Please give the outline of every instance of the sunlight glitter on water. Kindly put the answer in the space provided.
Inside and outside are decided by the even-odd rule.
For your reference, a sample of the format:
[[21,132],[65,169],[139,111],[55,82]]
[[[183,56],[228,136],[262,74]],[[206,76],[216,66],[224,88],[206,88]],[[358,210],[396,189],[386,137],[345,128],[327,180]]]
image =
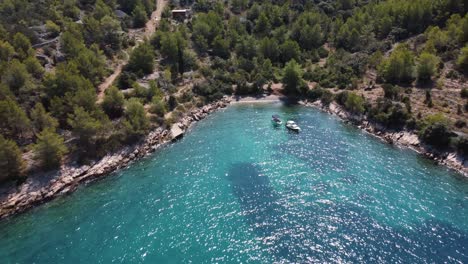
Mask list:
[[[150,157],[111,177],[81,189],[77,193],[0,224],[0,258],[6,263],[105,263],[114,262],[137,263],[210,263],[215,262],[232,263],[315,262],[319,263],[374,262],[407,263],[434,262],[468,262],[468,181],[419,157],[413,152],[389,146],[327,115],[311,109],[270,104],[234,106],[214,114],[196,125],[185,138]],[[293,119],[304,129],[300,134],[290,133],[283,127],[275,128],[270,123],[271,114],[279,114],[284,120]]]

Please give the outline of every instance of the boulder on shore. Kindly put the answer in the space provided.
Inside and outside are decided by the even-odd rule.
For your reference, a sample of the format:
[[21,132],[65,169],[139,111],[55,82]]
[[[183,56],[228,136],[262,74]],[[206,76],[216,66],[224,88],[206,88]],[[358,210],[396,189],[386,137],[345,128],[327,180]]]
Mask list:
[[180,138],[184,135],[184,131],[180,128],[179,124],[173,124],[171,128],[171,140],[175,140]]

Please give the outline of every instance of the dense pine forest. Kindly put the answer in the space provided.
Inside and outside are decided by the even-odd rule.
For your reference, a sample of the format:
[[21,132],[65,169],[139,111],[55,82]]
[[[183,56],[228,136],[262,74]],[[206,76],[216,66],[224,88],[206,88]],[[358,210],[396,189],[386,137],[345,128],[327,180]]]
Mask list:
[[[153,128],[171,126],[189,110],[230,95],[259,95],[273,93],[313,101],[320,100],[325,105],[335,102],[356,115],[366,115],[385,129],[415,131],[424,143],[439,151],[458,152],[461,156],[468,155],[468,8],[465,0],[258,0],[174,0],[170,1],[138,0],[3,0],[0,4],[0,181],[23,181],[28,174],[56,169],[64,162],[86,164],[122,147],[137,142]],[[152,15],[157,8],[162,8],[162,18]],[[110,84],[106,84],[113,73],[118,75]]]

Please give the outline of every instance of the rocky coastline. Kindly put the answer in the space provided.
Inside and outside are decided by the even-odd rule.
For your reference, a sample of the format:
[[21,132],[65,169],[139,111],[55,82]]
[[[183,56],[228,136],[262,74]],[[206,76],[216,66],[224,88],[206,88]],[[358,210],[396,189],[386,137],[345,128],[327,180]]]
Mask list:
[[441,165],[443,165],[453,170],[458,172],[468,178],[468,161],[456,153],[438,152],[420,141],[418,135],[411,131],[392,131],[388,130],[376,123],[369,121],[365,115],[355,115],[349,112],[339,105],[333,102],[328,106],[324,106],[320,101],[311,102],[305,101],[298,102],[302,105],[318,109],[332,115],[336,116],[345,122],[354,124],[360,129],[390,144],[409,148]]
[[[34,207],[61,196],[69,194],[77,190],[78,186],[103,178],[111,173],[128,166],[133,162],[142,158],[154,152],[159,148],[181,136],[180,132],[185,133],[190,126],[196,122],[203,119],[216,110],[227,107],[231,103],[231,98],[226,97],[218,101],[193,110],[187,113],[175,124],[169,129],[158,128],[151,132],[139,143],[125,147],[116,152],[109,154],[90,165],[80,166],[68,164],[63,165],[59,171],[54,172],[50,179],[45,181],[38,176],[33,176],[27,179],[26,182],[18,186],[10,186],[0,196],[0,220],[26,211]],[[175,135],[171,134],[175,126],[178,128],[179,134]]]
[[[193,110],[187,113],[175,124],[170,128],[158,128],[151,132],[139,143],[125,147],[116,152],[107,155],[101,159],[89,165],[81,166],[69,164],[64,165],[45,181],[33,176],[28,178],[26,182],[18,186],[8,186],[6,191],[0,192],[0,220],[26,211],[53,199],[72,193],[80,186],[102,178],[116,171],[128,166],[133,162],[147,156],[163,146],[173,141],[182,135],[196,122],[206,118],[209,114],[227,106],[234,100],[230,97],[225,97],[218,101]],[[352,123],[362,130],[383,140],[390,144],[410,148],[439,164],[444,165],[468,177],[468,160],[464,160],[455,153],[438,153],[421,143],[417,135],[410,131],[389,131],[377,124],[371,122],[364,116],[353,115],[334,102],[325,107],[320,101],[313,102],[299,101],[301,105],[315,108],[335,116],[348,123]]]

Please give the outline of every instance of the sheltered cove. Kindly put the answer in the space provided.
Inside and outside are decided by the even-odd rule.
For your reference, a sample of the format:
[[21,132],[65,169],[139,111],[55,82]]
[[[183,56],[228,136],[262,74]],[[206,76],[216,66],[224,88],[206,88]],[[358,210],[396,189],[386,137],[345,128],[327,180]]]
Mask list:
[[[211,113],[226,107],[231,103],[236,102],[232,97],[227,97],[189,112],[168,130],[159,128],[149,133],[143,142],[125,148],[112,154],[108,155],[91,165],[75,167],[63,166],[56,177],[40,188],[35,188],[28,182],[11,190],[0,199],[0,219],[19,214],[62,195],[73,193],[80,184],[85,184],[104,177],[131,164],[131,163],[152,153],[161,147],[181,137],[194,122],[204,119]],[[327,107],[322,105],[320,101],[313,102],[299,101],[302,105],[315,108],[338,117],[344,121],[352,123],[361,129],[389,143],[410,148],[423,155],[468,177],[467,162],[453,153],[443,156],[439,153],[435,153],[421,143],[415,134],[407,131],[393,132],[387,131],[368,121],[364,117],[352,115],[334,102]],[[262,102],[266,103],[279,102],[279,96],[269,96],[265,98],[238,98],[237,103],[247,103]]]

